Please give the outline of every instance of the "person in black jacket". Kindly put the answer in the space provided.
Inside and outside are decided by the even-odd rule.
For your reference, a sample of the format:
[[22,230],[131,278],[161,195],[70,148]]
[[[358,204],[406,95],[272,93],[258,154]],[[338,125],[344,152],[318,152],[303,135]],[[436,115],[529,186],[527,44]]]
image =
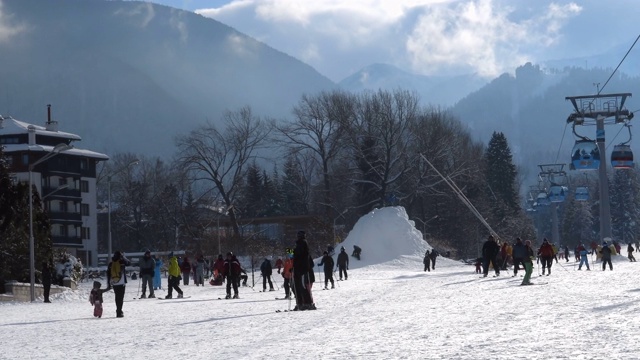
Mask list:
[[44,302],[49,303],[51,302],[49,298],[52,281],[52,265],[48,262],[43,262],[42,265],[41,280],[43,287]]
[[115,295],[116,311],[116,317],[124,317],[122,309],[126,283],[127,283],[126,274],[126,266],[130,265],[130,262],[121,251],[115,251],[111,261],[108,265],[107,272],[108,289],[114,288],[113,289]]
[[349,263],[349,258],[346,252],[344,247],[341,247],[341,251],[337,258],[337,266],[339,270],[339,280],[341,281],[343,278],[343,272],[344,274],[344,280],[347,280],[348,275],[347,274],[348,267]]
[[334,287],[333,272],[334,262],[328,251],[324,251],[323,256],[320,263],[319,262],[318,266],[323,266],[324,273],[325,277],[325,285],[324,289],[328,289],[328,282],[330,281],[332,285],[332,290]]
[[612,251],[609,244],[605,241],[602,246],[601,250],[600,251],[602,262],[602,270],[605,271],[607,263],[608,263],[611,271],[613,270],[612,262],[611,261],[611,257]]
[[500,246],[497,244],[493,235],[490,235],[485,243],[484,243],[482,251],[483,259],[484,273],[484,277],[487,277],[489,269],[489,264],[491,263],[497,276],[501,275],[500,274],[500,266],[498,263],[496,258],[500,251]]
[[514,272],[513,277],[517,276],[520,265],[524,265],[524,261],[528,258],[528,254],[526,246],[521,239],[522,238],[516,237],[516,243],[514,244],[512,253],[513,259]]
[[270,277],[271,277],[272,273],[272,266],[270,260],[266,257],[260,267],[262,278],[263,276],[263,292],[266,291],[266,285],[267,281],[268,281],[270,288],[269,292],[270,291],[275,291],[273,284]]
[[430,256],[431,262],[431,267],[434,271],[435,269],[436,259],[439,255],[439,254],[436,249],[432,249]]
[[309,277],[308,273],[311,271],[310,266],[314,262],[310,261],[309,248],[306,239],[306,235],[304,231],[298,231],[297,236],[296,245],[294,250],[293,267],[294,289],[297,304],[294,311],[311,309],[312,302],[310,293],[306,286],[306,282],[302,280]]
[[142,299],[146,298],[146,292],[147,286],[149,289],[149,298],[155,298],[153,286],[153,282],[155,269],[155,260],[151,257],[151,253],[148,249],[144,254],[143,258],[139,261],[139,265],[140,271],[142,295],[139,297]]

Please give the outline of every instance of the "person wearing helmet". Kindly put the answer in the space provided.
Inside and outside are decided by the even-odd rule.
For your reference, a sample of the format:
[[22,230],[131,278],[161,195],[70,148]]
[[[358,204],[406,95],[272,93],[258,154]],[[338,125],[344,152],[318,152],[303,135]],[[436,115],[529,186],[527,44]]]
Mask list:
[[325,283],[324,290],[328,289],[328,283],[330,280],[332,287],[331,285],[332,290],[334,288],[333,271],[334,262],[332,257],[330,256],[328,251],[324,251],[322,259],[318,266],[323,266],[324,273],[325,277]]
[[338,282],[343,280],[343,273],[344,275],[344,280],[347,280],[348,276],[347,273],[349,262],[349,258],[346,252],[344,247],[341,247],[340,252],[337,258],[337,266],[339,270],[339,278]]

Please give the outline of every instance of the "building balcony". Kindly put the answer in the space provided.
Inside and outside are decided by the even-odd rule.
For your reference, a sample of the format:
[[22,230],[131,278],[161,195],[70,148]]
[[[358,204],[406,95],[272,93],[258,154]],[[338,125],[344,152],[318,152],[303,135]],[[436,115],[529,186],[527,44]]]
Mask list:
[[76,198],[81,202],[81,193],[80,189],[69,189],[71,188],[61,189],[56,191],[57,187],[43,187],[42,191],[43,197],[47,197],[51,199],[70,198]]
[[54,248],[55,247],[66,247],[81,248],[83,247],[83,243],[81,237],[77,236],[68,236],[52,235],[52,240]]
[[82,218],[81,213],[77,212],[67,212],[53,211],[49,211],[48,213],[50,220],[50,222],[54,223],[73,222],[82,222]]

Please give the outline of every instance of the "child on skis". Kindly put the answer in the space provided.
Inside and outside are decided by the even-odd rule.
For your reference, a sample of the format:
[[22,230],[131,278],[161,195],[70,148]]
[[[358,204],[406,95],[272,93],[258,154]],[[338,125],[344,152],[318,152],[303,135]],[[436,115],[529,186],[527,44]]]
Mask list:
[[103,311],[103,293],[109,290],[107,289],[101,289],[101,283],[97,281],[94,281],[92,290],[91,290],[89,299],[90,303],[94,306],[94,317],[101,318]]

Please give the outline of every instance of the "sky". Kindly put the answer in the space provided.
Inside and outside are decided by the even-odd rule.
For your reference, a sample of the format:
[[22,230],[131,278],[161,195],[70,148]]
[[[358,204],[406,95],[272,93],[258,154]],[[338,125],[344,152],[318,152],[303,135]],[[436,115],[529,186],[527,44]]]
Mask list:
[[[387,63],[408,71],[424,75],[453,75],[474,73],[490,79],[530,61],[536,63],[547,60],[571,58],[604,53],[616,46],[630,46],[637,35],[634,16],[640,11],[640,2],[629,0],[606,2],[595,0],[568,1],[564,0],[520,1],[498,0],[334,0],[312,1],[285,0],[153,0],[153,2],[195,12],[217,20],[307,63],[324,75],[337,82],[373,63]],[[619,60],[617,56],[611,65],[612,69]]]
[[[350,260],[348,281],[337,281],[334,290],[320,290],[324,275],[316,273],[313,296],[317,311],[284,312],[295,305],[275,297],[283,297],[282,278],[275,272],[277,291],[260,293],[261,286],[240,288],[240,300],[217,300],[225,295],[223,288],[207,285],[203,287],[182,286],[186,299],[162,300],[153,299],[137,300],[139,280],[129,280],[125,295],[124,318],[116,318],[113,292],[105,293],[104,316],[100,319],[94,318],[88,299],[90,283],[81,283],[79,289],[54,296],[51,304],[35,303],[0,302],[0,337],[3,341],[0,359],[128,359],[183,358],[192,360],[218,358],[243,359],[507,359],[529,358],[552,359],[637,359],[640,349],[637,337],[640,327],[637,317],[640,307],[640,286],[637,281],[638,263],[631,263],[623,256],[614,256],[613,271],[605,271],[590,258],[591,271],[578,270],[576,261],[553,263],[551,276],[539,276],[540,268],[536,264],[533,273],[534,286],[520,286],[522,270],[513,278],[511,271],[503,271],[499,277],[480,278],[473,266],[439,256],[434,271],[423,272],[422,255],[428,247],[401,206],[376,210],[360,219],[343,244],[349,251],[355,243],[362,247],[362,261]],[[164,290],[158,290],[156,295],[165,295]]]

